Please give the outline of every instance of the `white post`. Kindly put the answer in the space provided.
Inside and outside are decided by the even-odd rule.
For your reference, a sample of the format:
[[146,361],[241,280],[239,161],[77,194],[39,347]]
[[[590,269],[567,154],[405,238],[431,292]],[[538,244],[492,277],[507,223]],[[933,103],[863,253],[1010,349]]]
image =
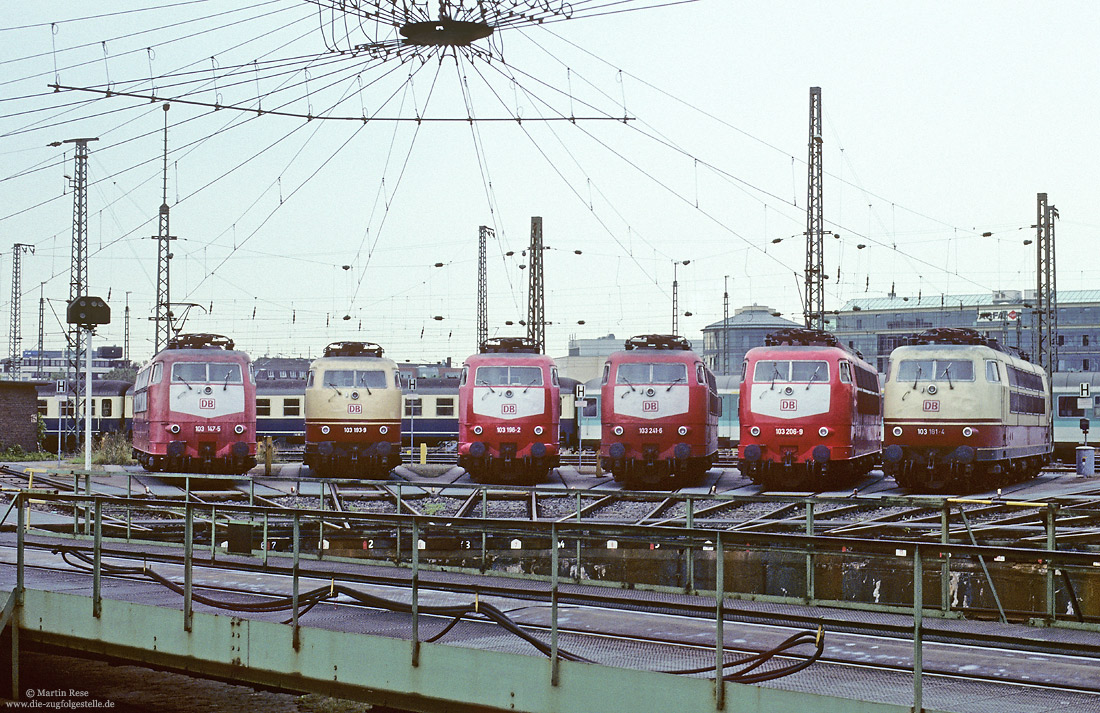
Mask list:
[[85,470],[90,470],[91,452],[91,419],[92,397],[92,329],[87,329],[85,390],[85,462],[84,466]]

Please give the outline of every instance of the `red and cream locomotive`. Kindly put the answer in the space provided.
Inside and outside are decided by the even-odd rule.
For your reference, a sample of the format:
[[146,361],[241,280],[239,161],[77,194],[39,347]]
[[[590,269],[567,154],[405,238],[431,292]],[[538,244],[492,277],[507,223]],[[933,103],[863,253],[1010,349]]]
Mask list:
[[464,364],[459,390],[458,464],[467,470],[475,481],[504,483],[539,482],[559,463],[559,440],[560,404],[558,372],[552,359],[539,353],[534,343],[525,338],[492,338],[483,342],[479,354],[468,357]]
[[383,357],[383,348],[375,343],[350,341],[329,344],[321,357],[311,362],[304,394],[306,431],[304,461],[314,473],[323,476],[345,475],[374,478],[385,477],[391,469],[400,464],[402,392],[396,362]]
[[714,377],[683,337],[669,335],[640,335],[627,340],[624,351],[612,353],[605,364],[601,386],[602,422],[601,457],[616,479],[633,487],[674,487],[701,480],[714,461],[717,451],[717,429],[721,406]]
[[1049,384],[1044,369],[1006,351],[997,343],[968,328],[940,328],[923,331],[912,345],[899,347],[891,353],[885,391],[883,467],[901,486],[919,491],[968,490],[987,488],[1037,475],[1053,451]]
[[750,348],[743,363],[739,410],[741,474],[770,488],[812,489],[866,475],[881,449],[881,421],[882,405],[877,371],[856,354],[839,346],[833,335],[817,330],[790,328],[767,335],[764,347]]
[[145,469],[182,472],[243,474],[256,464],[256,386],[250,358],[243,352],[234,350],[234,342],[224,336],[211,334],[186,334],[175,337],[139,373],[134,387],[133,446],[135,456]]

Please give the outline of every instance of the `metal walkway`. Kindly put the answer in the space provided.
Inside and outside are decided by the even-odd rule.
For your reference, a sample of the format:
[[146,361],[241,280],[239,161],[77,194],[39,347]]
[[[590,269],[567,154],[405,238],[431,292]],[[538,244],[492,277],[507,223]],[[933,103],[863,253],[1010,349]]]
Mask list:
[[[436,565],[421,539],[434,526],[469,538],[501,528],[503,523],[308,511],[288,515],[259,508],[218,506],[226,528],[247,518],[283,518],[269,527],[291,531],[288,551],[231,554],[215,539],[198,547],[195,541],[203,505],[138,501],[134,506],[184,520],[183,540],[191,545],[103,538],[104,509],[117,509],[119,501],[97,496],[80,503],[90,513],[89,536],[26,531],[21,506],[16,530],[0,537],[0,590],[11,592],[6,611],[19,627],[12,644],[48,645],[201,675],[294,691],[315,692],[417,711],[509,710],[550,711],[910,711],[916,699],[927,711],[1100,711],[1095,674],[1100,648],[1095,625],[1029,626],[967,621],[924,607],[914,616],[898,607],[847,609],[731,598],[745,593],[727,591],[723,563],[756,536],[747,533],[714,543],[715,532],[585,525],[583,536],[596,539],[670,538],[709,557],[714,569],[698,573],[700,591],[626,590],[558,577],[562,544],[541,551],[551,566],[541,571],[478,571]],[[308,524],[324,518],[361,528],[396,527],[409,541],[394,562],[333,557],[322,549],[304,554]],[[792,631],[812,630],[825,623],[823,658],[782,678],[752,683],[714,682],[716,670],[728,677],[748,651],[779,650]],[[940,546],[913,543],[911,560],[921,583],[923,563],[948,550],[953,557],[1048,558],[1066,567],[1092,567],[1089,555]],[[509,523],[506,530],[528,529],[522,537],[571,542],[583,533],[564,524]],[[813,658],[813,635],[756,669],[772,672]],[[822,556],[841,541],[793,536],[781,546],[805,545]],[[51,500],[60,512],[79,503],[78,496],[19,495]],[[503,613],[523,636],[484,615],[490,608]],[[1019,671],[1035,685],[997,681]],[[179,591],[147,578],[150,571]]]

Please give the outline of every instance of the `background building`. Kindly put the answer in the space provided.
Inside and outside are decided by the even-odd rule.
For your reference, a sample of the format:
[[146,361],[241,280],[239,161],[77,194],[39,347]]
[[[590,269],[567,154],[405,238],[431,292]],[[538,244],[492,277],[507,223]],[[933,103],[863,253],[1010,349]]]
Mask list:
[[[764,345],[765,337],[770,333],[782,328],[799,327],[804,325],[783,318],[767,306],[753,305],[737,309],[727,321],[719,321],[704,327],[704,334],[702,356],[705,364],[716,374],[740,375],[741,365],[748,349]],[[728,369],[723,367],[728,363]]]
[[[981,294],[902,297],[895,295],[850,300],[836,316],[835,334],[842,343],[861,352],[868,361],[883,371],[891,351],[912,336],[933,327],[970,327],[1008,347],[1016,347],[1029,358],[1034,358],[1037,350],[1036,318],[1033,291],[1004,290]],[[1056,371],[1100,371],[1100,290],[1067,290],[1057,292]]]

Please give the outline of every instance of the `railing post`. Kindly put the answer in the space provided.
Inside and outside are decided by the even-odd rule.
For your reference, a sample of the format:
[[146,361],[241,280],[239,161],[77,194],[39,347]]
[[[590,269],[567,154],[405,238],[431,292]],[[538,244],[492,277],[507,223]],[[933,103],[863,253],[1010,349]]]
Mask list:
[[[696,592],[695,582],[694,553],[694,549],[690,544],[690,537],[688,541],[687,551],[685,593],[692,594]],[[686,503],[686,528],[691,531],[694,527],[694,500],[688,495]]]
[[913,712],[918,713],[923,712],[923,692],[922,688],[923,666],[922,636],[923,602],[923,563],[919,545],[914,545],[913,576],[913,604],[914,650],[913,654],[914,696]]
[[184,630],[190,632],[192,629],[192,587],[193,525],[193,503],[187,502],[185,506],[184,551],[184,604]]
[[[581,562],[582,554],[582,540],[579,534],[576,540],[576,552],[575,581],[579,583],[581,580],[582,566]],[[576,507],[577,522],[580,523],[584,520],[581,513],[581,495],[579,491],[576,493],[577,509]],[[578,533],[582,532],[578,528]]]
[[211,532],[210,555],[211,560],[214,560],[216,555],[216,546],[217,542],[216,533],[216,507],[212,504],[210,508],[211,522]]
[[[1048,620],[1053,621],[1057,618],[1057,613],[1055,589],[1054,567],[1052,563],[1048,561],[1046,569],[1045,595]],[[1056,549],[1056,503],[1048,503],[1046,515],[1046,548],[1052,551]]]
[[[91,527],[92,525],[89,516],[89,512],[90,508],[86,507],[85,510],[84,533],[86,535],[91,535]],[[85,485],[85,496],[90,499],[91,496],[91,484],[90,473],[84,473]]]
[[266,567],[268,563],[268,553],[269,549],[268,534],[268,513],[265,511],[263,515],[262,538],[263,536],[263,565]]
[[292,646],[296,652],[300,647],[299,624],[299,568],[300,546],[300,513],[295,510],[293,518],[293,538],[292,591],[292,621],[293,629]]
[[[72,505],[73,509],[73,535],[79,535],[79,506],[77,500],[74,498]],[[79,491],[79,475],[74,471],[73,474],[73,495],[76,496]]]
[[551,523],[551,530],[551,651],[551,686],[557,686],[559,682],[558,619],[558,594],[559,578],[558,574],[559,560],[559,545],[557,536],[556,523]]
[[102,609],[101,584],[102,549],[102,509],[103,503],[101,497],[96,497],[94,504],[94,512],[95,516],[94,529],[93,558],[93,618],[100,618]]
[[324,482],[318,482],[320,501],[320,509],[322,514],[320,518],[318,534],[318,561],[324,558],[324,513],[326,509],[326,490]]
[[724,668],[724,546],[722,541],[721,532],[717,532],[715,546],[715,585],[716,607],[715,656],[715,687],[716,709],[721,710],[725,709]]
[[419,667],[420,640],[419,635],[419,558],[419,522],[414,517],[412,533],[412,568],[411,583],[412,595],[411,599],[412,613],[412,634],[413,638],[412,655],[412,667]]
[[[815,596],[815,556],[813,552],[813,546],[809,545],[805,558],[805,598],[808,605],[813,603]],[[813,537],[814,533],[814,504],[812,500],[807,500],[806,505],[806,526],[805,531],[807,536]]]
[[[480,570],[483,574],[487,569],[487,532],[483,526],[481,538],[481,565]],[[481,486],[481,519],[487,519],[487,489],[483,486]]]
[[15,598],[13,608],[11,624],[11,659],[12,663],[11,680],[11,693],[13,701],[20,699],[19,673],[19,631],[22,621],[22,609],[24,597],[25,575],[25,544],[24,540],[25,520],[23,505],[23,492],[17,492],[13,500],[18,510],[17,517],[17,579],[16,590],[11,594]]
[[127,472],[127,494],[126,517],[126,540],[129,542],[131,538],[131,526],[132,510],[130,502],[132,498],[132,473]]
[[[941,552],[940,581],[941,611],[945,613],[950,612],[950,553]],[[945,546],[950,545],[949,520],[950,506],[946,498],[941,505],[941,544]]]

